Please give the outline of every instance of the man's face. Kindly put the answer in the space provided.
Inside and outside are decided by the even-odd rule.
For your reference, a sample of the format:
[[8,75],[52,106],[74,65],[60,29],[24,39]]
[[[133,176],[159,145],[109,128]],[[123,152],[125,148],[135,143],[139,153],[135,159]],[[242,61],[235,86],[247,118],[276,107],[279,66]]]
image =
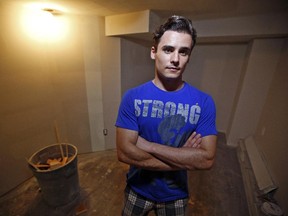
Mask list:
[[156,79],[164,80],[171,79],[182,79],[182,75],[189,60],[192,44],[192,40],[191,35],[185,33],[181,33],[174,31],[166,31],[161,38],[157,48],[152,47],[151,52],[151,58],[155,60]]

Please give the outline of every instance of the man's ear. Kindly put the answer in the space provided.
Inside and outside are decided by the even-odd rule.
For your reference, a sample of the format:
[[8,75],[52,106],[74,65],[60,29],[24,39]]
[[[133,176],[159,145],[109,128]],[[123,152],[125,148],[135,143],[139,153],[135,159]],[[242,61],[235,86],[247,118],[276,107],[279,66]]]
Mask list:
[[155,55],[157,51],[157,50],[155,46],[152,46],[151,49],[150,55],[151,59],[155,59]]

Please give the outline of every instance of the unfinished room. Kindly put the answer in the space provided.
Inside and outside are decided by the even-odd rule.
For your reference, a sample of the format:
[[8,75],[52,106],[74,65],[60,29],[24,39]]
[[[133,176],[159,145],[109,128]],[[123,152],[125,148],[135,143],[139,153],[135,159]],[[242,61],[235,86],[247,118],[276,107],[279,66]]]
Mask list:
[[288,0],[228,0],[208,1],[185,0],[179,1],[159,0],[0,0],[0,216],[115,216],[119,215],[202,216],[284,216],[288,211],[288,173],[286,164],[288,153],[288,13]]

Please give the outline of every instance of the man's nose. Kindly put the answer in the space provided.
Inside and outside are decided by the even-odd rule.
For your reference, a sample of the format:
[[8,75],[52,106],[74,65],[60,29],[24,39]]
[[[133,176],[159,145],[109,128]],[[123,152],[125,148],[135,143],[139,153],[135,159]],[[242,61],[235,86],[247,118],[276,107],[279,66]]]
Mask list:
[[179,54],[177,52],[173,52],[175,53],[172,53],[171,58],[171,63],[176,64],[178,65],[179,63]]

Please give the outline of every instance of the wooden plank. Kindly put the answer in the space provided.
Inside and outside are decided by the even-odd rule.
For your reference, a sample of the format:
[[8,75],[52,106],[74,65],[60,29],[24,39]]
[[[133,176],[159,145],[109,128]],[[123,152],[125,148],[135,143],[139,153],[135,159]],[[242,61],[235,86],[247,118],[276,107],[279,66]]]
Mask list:
[[259,211],[255,202],[257,202],[255,199],[255,192],[257,189],[255,188],[256,184],[254,184],[255,180],[253,179],[254,177],[253,171],[251,166],[249,160],[243,140],[239,140],[239,145],[237,151],[238,160],[240,165],[243,181],[246,197],[250,216],[259,216]]
[[260,191],[264,194],[276,189],[277,187],[274,183],[270,175],[266,165],[260,154],[259,150],[258,150],[254,140],[252,136],[250,136],[244,141],[248,156],[253,169],[256,180]]

